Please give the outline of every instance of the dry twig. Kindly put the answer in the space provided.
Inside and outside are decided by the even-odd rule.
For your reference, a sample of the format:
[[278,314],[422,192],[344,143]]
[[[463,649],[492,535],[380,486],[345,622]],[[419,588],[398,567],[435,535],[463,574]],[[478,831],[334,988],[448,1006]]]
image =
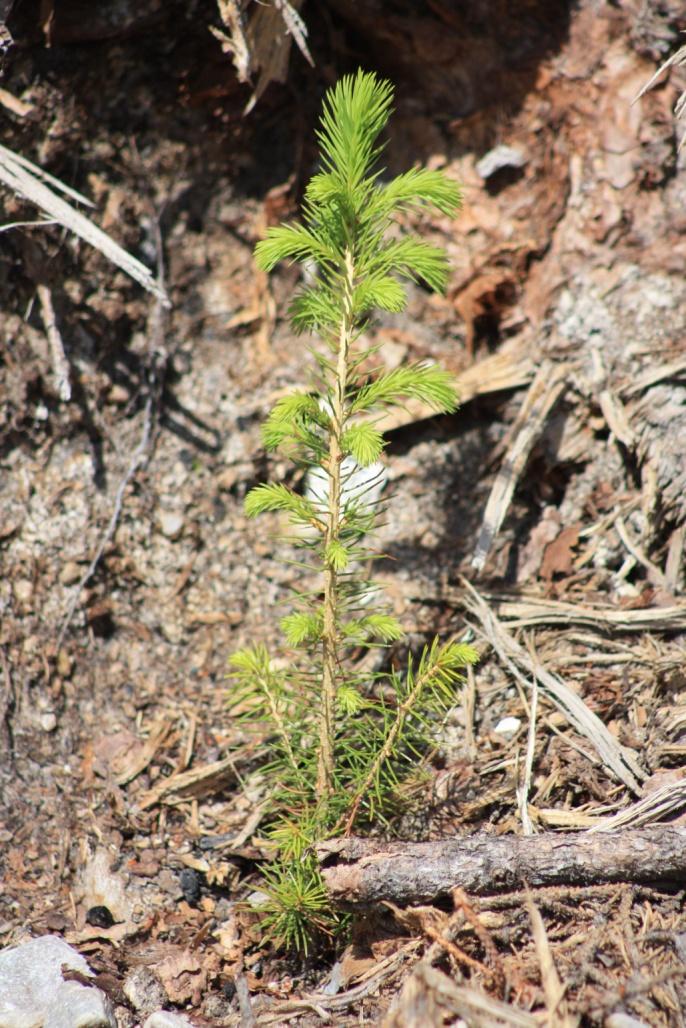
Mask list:
[[60,398],[63,402],[68,402],[71,398],[70,368],[66,357],[62,340],[57,324],[50,289],[45,285],[40,283],[37,287],[37,293],[41,309],[42,317],[49,345],[53,369]]

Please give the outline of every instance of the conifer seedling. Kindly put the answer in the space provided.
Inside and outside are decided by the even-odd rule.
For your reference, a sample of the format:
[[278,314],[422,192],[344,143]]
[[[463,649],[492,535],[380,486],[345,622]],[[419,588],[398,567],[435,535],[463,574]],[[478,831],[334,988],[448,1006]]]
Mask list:
[[437,719],[452,704],[465,666],[476,661],[475,651],[463,642],[435,640],[402,670],[361,671],[358,655],[371,647],[388,646],[404,637],[402,626],[379,602],[379,592],[364,570],[374,556],[368,540],[381,511],[370,490],[349,487],[361,468],[375,469],[385,444],[374,417],[409,398],[420,399],[437,412],[454,412],[458,401],[450,374],[430,362],[373,371],[375,351],[363,334],[375,310],[399,312],[406,306],[405,279],[439,290],[445,287],[448,269],[445,251],[393,226],[395,214],[432,207],[451,217],[461,205],[458,186],[439,171],[414,168],[386,182],[377,162],[383,148],[378,139],[390,115],[393,91],[390,83],[362,71],[344,78],[326,95],[318,133],[321,164],[303,196],[302,222],[271,228],[255,250],[256,263],[267,272],[284,259],[317,268],[293,299],[289,314],[296,333],[313,333],[319,343],[312,346],[314,381],[311,391],[296,391],[278,401],[263,426],[264,447],[285,452],[297,465],[326,482],[323,492],[300,494],[282,483],[262,484],[251,490],[244,503],[248,516],[281,511],[298,530],[292,542],[302,550],[302,569],[319,577],[320,589],[294,594],[293,609],[280,622],[287,646],[277,661],[260,644],[233,655],[230,706],[263,740],[270,807],[268,829],[275,855],[265,874],[264,927],[277,944],[305,952],[314,934],[334,932],[341,921],[330,907],[311,849],[318,840],[385,822],[397,806],[400,785],[420,764],[436,732]]

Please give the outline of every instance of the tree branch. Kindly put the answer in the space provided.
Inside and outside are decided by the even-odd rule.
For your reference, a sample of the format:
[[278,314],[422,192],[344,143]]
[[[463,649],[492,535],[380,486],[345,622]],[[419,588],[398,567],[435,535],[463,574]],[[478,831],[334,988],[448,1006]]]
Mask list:
[[397,903],[414,903],[431,901],[460,887],[468,893],[483,894],[519,889],[524,883],[534,886],[559,884],[584,885],[609,882],[686,881],[686,826],[658,825],[635,830],[601,833],[551,833],[524,837],[483,835],[424,843],[378,842],[356,838],[340,839],[322,843],[317,848],[323,879],[333,901],[345,905],[370,904],[385,900]]

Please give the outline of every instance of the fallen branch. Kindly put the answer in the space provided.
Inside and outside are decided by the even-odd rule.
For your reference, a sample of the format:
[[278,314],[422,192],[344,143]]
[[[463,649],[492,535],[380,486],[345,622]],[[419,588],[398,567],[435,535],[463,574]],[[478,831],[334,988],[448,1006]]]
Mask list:
[[522,837],[480,835],[464,838],[421,843],[383,842],[353,838],[334,840],[317,846],[323,880],[332,899],[343,905],[372,904],[383,900],[401,904],[428,902],[449,894],[458,886],[468,893],[483,894],[519,889],[525,883],[531,886],[559,884],[585,885],[612,882],[686,881],[686,827],[661,825],[630,831],[587,834],[553,833]]

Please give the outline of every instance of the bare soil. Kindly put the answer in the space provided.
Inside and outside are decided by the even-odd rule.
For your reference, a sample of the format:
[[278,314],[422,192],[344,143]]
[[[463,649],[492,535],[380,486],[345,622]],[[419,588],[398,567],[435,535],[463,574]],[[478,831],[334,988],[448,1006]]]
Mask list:
[[[173,305],[165,315],[139,286],[59,225],[3,228],[0,245],[0,945],[51,932],[78,946],[111,992],[121,1026],[137,1025],[144,1012],[120,991],[134,974],[197,1024],[458,1024],[526,1023],[463,1009],[450,991],[456,984],[557,1024],[608,1024],[614,1012],[654,1026],[686,1023],[684,882],[541,888],[533,896],[565,995],[555,1012],[542,937],[522,893],[455,899],[452,909],[364,912],[344,953],[319,952],[303,963],[267,947],[245,902],[259,885],[261,785],[248,741],[226,714],[226,661],[235,648],[259,640],[278,650],[278,618],[295,571],[282,563],[277,521],[247,522],[241,506],[247,490],[262,479],[294,482],[288,463],[266,458],[258,426],[279,389],[307,382],[308,355],[285,318],[298,270],[283,268],[267,279],[252,264],[252,248],[268,225],[293,216],[316,159],[313,130],[323,91],[341,74],[362,64],[392,79],[398,91],[386,162],[392,173],[420,162],[445,169],[464,184],[464,211],[454,223],[440,218],[421,230],[447,248],[454,271],[445,298],[414,289],[405,316],[383,319],[372,329],[385,364],[435,358],[456,373],[463,387],[463,408],[451,418],[410,412],[388,428],[389,497],[380,574],[413,645],[470,628],[483,658],[445,725],[413,811],[393,827],[397,838],[436,839],[475,833],[520,834],[531,692],[496,651],[464,596],[465,575],[530,654],[568,684],[641,766],[640,787],[632,793],[548,697],[539,699],[527,807],[533,831],[582,830],[624,812],[626,825],[684,821],[686,736],[684,529],[686,521],[686,178],[672,111],[685,77],[678,68],[633,107],[634,95],[679,43],[686,21],[681,3],[528,0],[522,4],[328,0],[302,6],[314,68],[293,47],[287,83],[272,82],[248,116],[250,94],[207,26],[220,26],[216,4],[200,2],[88,5],[69,3],[19,6],[8,22],[17,44],[4,55],[1,142],[93,200],[95,222],[163,278]],[[558,370],[562,384],[517,464],[518,415],[540,368]],[[61,401],[37,287],[48,287],[71,373],[72,400]],[[487,536],[482,569],[472,565],[492,487],[505,468],[514,478],[501,525]],[[36,208],[2,188],[2,224],[37,221]],[[543,604],[539,620],[506,607],[524,597]],[[500,145],[514,149],[494,171],[478,163]],[[115,923],[98,923],[97,906],[109,909]]]

